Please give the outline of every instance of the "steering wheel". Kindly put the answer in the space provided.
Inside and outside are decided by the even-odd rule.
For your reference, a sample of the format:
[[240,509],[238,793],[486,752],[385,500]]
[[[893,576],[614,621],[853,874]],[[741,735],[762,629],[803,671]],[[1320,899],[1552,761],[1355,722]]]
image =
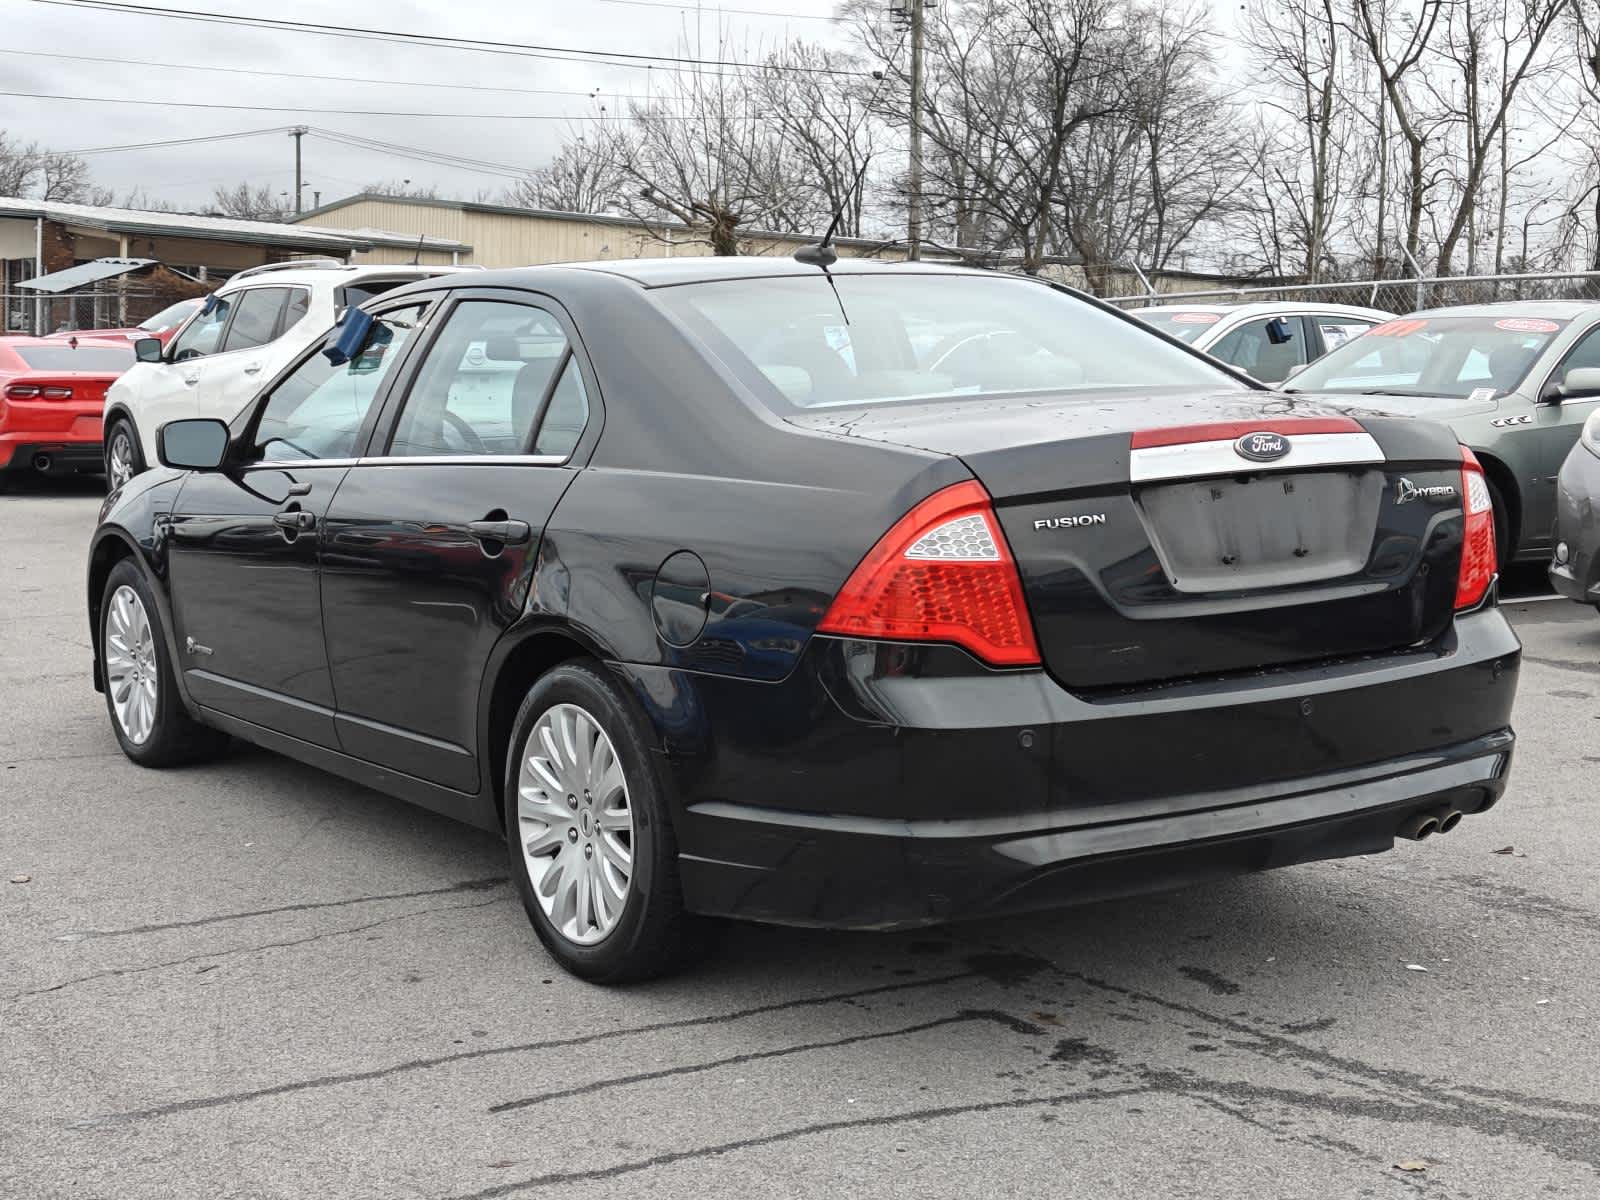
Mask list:
[[467,445],[468,450],[480,454],[487,454],[488,450],[471,425],[457,414],[445,408],[442,413],[443,420],[456,432]]

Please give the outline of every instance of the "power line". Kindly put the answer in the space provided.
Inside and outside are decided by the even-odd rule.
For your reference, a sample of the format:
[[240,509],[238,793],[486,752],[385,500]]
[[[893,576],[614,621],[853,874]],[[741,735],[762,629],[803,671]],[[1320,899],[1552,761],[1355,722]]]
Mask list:
[[[215,103],[211,102],[154,100],[116,97],[101,97],[9,91],[0,91],[0,96],[69,102],[151,106],[168,108],[255,112],[305,113],[354,116],[429,118],[457,120],[582,121],[603,121],[613,119],[609,114],[553,114],[426,112],[421,111],[346,109],[305,106],[281,106]],[[653,119],[692,121],[699,118],[657,113]]]
[[[787,20],[806,20],[835,22],[839,19],[832,15],[787,13],[771,10],[759,10],[724,7],[714,3],[709,6],[709,10],[714,13],[776,18]],[[599,2],[645,8],[675,9],[685,11],[694,11],[698,6],[689,3],[675,2],[671,0],[595,0]]]
[[531,172],[531,168],[403,146],[328,129],[310,126],[310,135],[350,147],[390,156],[406,158],[436,166],[442,166],[512,179],[522,179]]
[[744,60],[644,54],[587,47],[571,47],[458,37],[356,26],[342,26],[274,18],[255,17],[205,10],[180,10],[114,0],[28,0],[33,3],[176,20],[229,24],[252,28],[379,41],[568,61],[584,61],[609,66],[649,70],[659,63],[676,66],[774,70],[789,73],[859,77],[867,72],[792,65],[756,63]]
[[0,48],[0,54],[17,55],[117,65],[264,76],[277,78],[429,88],[582,98],[594,98],[595,92],[444,83],[439,82],[283,72],[231,66],[215,66],[69,54],[32,50]]
[[173,146],[239,139],[262,135],[283,133],[289,130],[291,126],[279,126],[266,129],[211,135],[207,135],[130,144],[103,146],[65,151],[65,153],[76,156],[160,148]]

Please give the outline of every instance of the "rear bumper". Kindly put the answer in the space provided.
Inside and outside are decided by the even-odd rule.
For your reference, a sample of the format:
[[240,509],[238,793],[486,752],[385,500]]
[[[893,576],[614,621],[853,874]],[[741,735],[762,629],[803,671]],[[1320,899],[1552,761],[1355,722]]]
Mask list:
[[1556,525],[1554,539],[1559,558],[1559,546],[1566,545],[1566,562],[1552,560],[1549,570],[1550,583],[1558,593],[1581,603],[1600,603],[1600,458],[1580,444],[1570,452],[1558,477]]
[[80,441],[39,437],[36,433],[20,438],[10,438],[0,434],[0,470],[17,471],[40,471],[39,461],[41,456],[49,461],[43,473],[95,472],[103,469],[103,448],[100,440]]
[[1460,617],[1436,646],[1381,658],[1201,682],[1089,700],[1065,691],[1040,672],[928,674],[922,650],[817,637],[796,673],[781,684],[751,684],[655,668],[628,668],[663,737],[663,762],[675,787],[682,877],[687,905],[697,911],[776,922],[844,927],[897,927],[1061,905],[1300,862],[1387,849],[1407,816],[1446,805],[1473,814],[1494,805],[1504,791],[1513,744],[1509,722],[1521,647],[1497,609]]

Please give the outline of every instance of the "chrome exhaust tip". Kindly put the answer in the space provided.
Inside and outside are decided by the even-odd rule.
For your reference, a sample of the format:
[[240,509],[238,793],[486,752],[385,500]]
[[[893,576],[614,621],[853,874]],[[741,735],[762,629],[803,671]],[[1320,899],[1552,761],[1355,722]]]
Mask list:
[[1439,830],[1440,826],[1439,820],[1433,813],[1424,812],[1414,814],[1402,823],[1397,831],[1397,836],[1416,841],[1423,841]]
[[1443,807],[1435,811],[1435,815],[1437,822],[1437,833],[1447,833],[1454,829],[1461,821],[1464,815],[1461,810],[1450,807]]

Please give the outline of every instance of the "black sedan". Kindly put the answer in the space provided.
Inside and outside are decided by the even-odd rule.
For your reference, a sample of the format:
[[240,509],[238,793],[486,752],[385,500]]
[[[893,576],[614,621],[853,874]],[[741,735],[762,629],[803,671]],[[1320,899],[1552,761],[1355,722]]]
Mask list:
[[567,968],[596,980],[640,977],[680,960],[712,916],[881,929],[1019,911],[1327,857],[1379,851],[1489,809],[1505,788],[1520,645],[1495,606],[1493,520],[1481,471],[1442,425],[1362,416],[1271,393],[1094,300],[1032,279],[863,262],[821,269],[814,258],[615,262],[445,276],[375,298],[274,379],[234,424],[183,419],[161,430],[162,464],[109,496],[88,557],[95,672],[119,743],[134,762],[161,767],[214,753],[236,736],[507,836],[513,873],[538,936]]
[[1567,455],[1557,480],[1557,496],[1553,554],[1549,569],[1550,580],[1557,592],[1573,600],[1600,608],[1600,410],[1591,414],[1582,428],[1579,441]]

